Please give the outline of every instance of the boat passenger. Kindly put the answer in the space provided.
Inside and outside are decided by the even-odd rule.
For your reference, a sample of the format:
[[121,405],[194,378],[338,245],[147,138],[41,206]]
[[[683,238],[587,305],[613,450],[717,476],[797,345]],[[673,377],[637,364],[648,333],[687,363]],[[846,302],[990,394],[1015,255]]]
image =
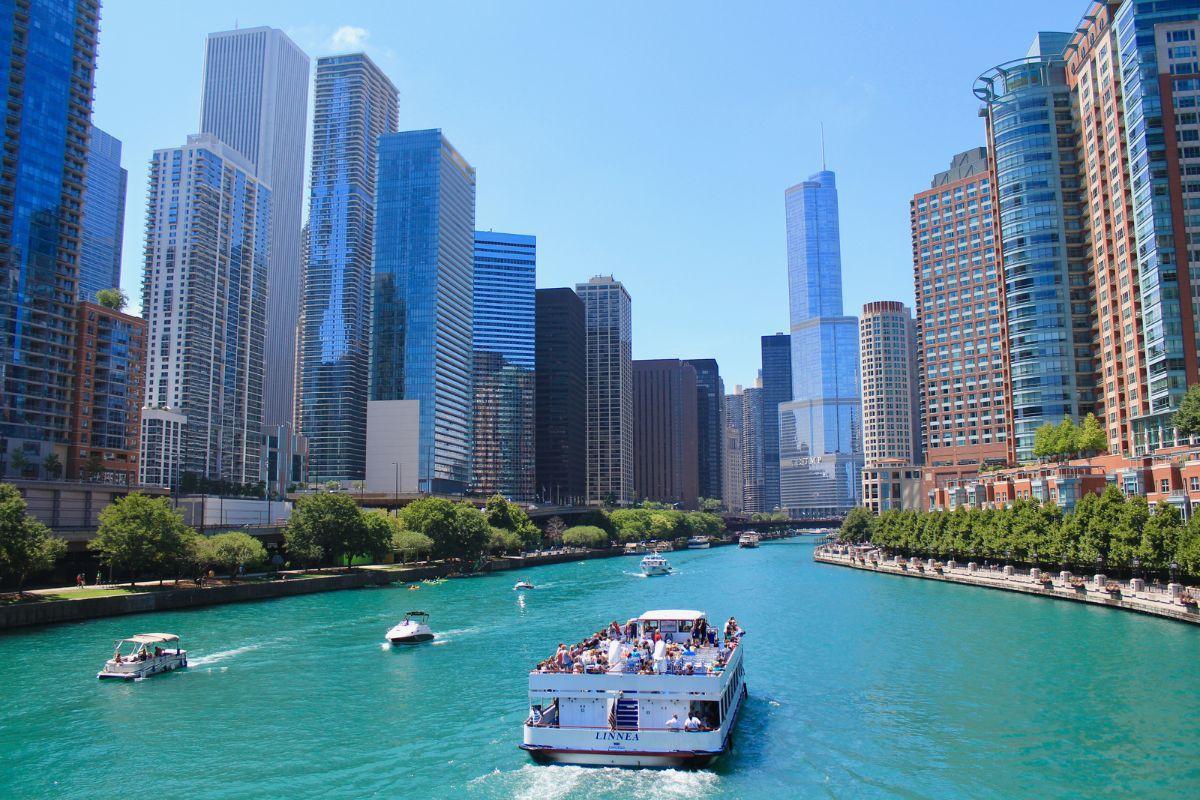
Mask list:
[[684,731],[697,732],[701,730],[700,720],[692,712],[684,724]]
[[537,726],[541,724],[542,718],[540,707],[534,705],[531,709],[531,716],[530,718],[532,726]]
[[653,657],[655,672],[661,674],[665,669],[666,654],[665,649],[665,643],[659,636],[654,645]]
[[665,728],[669,731],[679,732],[682,727],[677,715],[673,713],[672,715],[665,724]]

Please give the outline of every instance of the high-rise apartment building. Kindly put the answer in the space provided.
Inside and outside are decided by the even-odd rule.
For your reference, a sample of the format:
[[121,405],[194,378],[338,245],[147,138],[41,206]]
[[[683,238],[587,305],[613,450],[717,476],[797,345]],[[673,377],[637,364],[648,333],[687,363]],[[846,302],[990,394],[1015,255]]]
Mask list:
[[765,474],[763,446],[765,438],[763,393],[761,386],[746,388],[741,395],[742,403],[741,447],[742,459],[742,510],[748,514],[774,511],[766,505],[764,488]]
[[[1121,306],[1126,292],[1140,294],[1142,364],[1145,370],[1145,385],[1135,400],[1131,391],[1127,401],[1132,422],[1132,451],[1138,455],[1178,443],[1172,417],[1189,385],[1200,381],[1198,354],[1200,330],[1200,218],[1189,212],[1200,204],[1200,151],[1196,104],[1200,98],[1197,84],[1200,62],[1197,56],[1197,20],[1200,16],[1200,2],[1135,2],[1129,0],[1105,9],[1115,31],[1100,48],[1114,51],[1120,71],[1129,188],[1135,245],[1137,284],[1123,285],[1121,271],[1103,287],[1108,303],[1119,293]],[[1101,9],[1091,8],[1081,24],[1101,25]],[[1139,342],[1122,331],[1121,355]],[[1114,373],[1119,362],[1129,373],[1128,361],[1114,355]],[[1110,362],[1103,363],[1106,392]],[[1106,99],[1101,92],[1101,114]],[[1114,329],[1112,347],[1118,346]]]
[[65,466],[67,479],[137,484],[141,411],[143,400],[147,324],[144,319],[89,302],[80,302],[76,324],[74,407],[71,441]]
[[[437,129],[393,133],[380,138],[377,177],[370,397],[372,401],[419,400],[418,485],[422,491],[461,493],[470,488],[473,407],[472,356],[475,190],[475,170]],[[517,347],[532,369],[532,337],[528,347]]]
[[372,261],[374,253],[377,147],[380,137],[398,128],[398,96],[396,88],[367,55],[360,53],[319,58],[316,66],[311,181],[300,349],[300,430],[309,439],[309,478],[314,481],[363,479],[365,472],[366,409],[370,374],[371,344]]
[[1040,32],[1024,58],[997,66],[976,79],[975,94],[985,103],[989,145],[998,211],[1008,346],[1013,443],[1018,460],[1031,460],[1035,430],[1044,423],[1081,418],[1096,409],[1094,306],[1085,217],[1086,193],[1082,183],[1078,131],[1063,51],[1070,38],[1069,34]]
[[690,359],[685,362],[695,369],[697,388],[698,490],[700,497],[720,500],[723,494],[724,408],[724,384],[719,372],[719,367],[715,359]]
[[121,166],[121,141],[92,125],[89,139],[83,205],[82,236],[80,250],[77,294],[80,301],[95,301],[97,291],[119,287],[128,171]]
[[743,484],[742,428],[744,421],[744,406],[741,385],[735,387],[734,393],[725,395],[723,407],[724,426],[723,441],[723,475],[722,498],[725,509],[731,513],[740,513],[743,508]]
[[698,506],[699,468],[697,405],[697,372],[690,363],[672,359],[633,361],[634,431],[634,492],[638,499],[674,504],[686,509],[694,509]]
[[536,365],[536,493],[543,501],[566,504],[583,503],[587,489],[587,428],[586,311],[583,302],[571,288],[536,289],[535,361]]
[[598,276],[576,286],[576,292],[584,302],[586,315],[587,423],[587,497],[589,502],[607,502],[626,505],[633,501],[633,403],[631,298],[625,287],[611,276]]
[[915,387],[915,326],[910,310],[902,303],[895,301],[877,301],[865,304],[860,319],[860,364],[864,461],[868,464],[887,459],[897,459],[911,465],[920,464],[920,428]]
[[145,399],[147,407],[168,408],[187,416],[180,472],[207,479],[253,484],[259,480],[268,258],[270,249],[270,191],[257,180],[253,166],[239,153],[210,134],[190,135],[185,146],[155,151],[151,165],[148,194],[142,308],[149,325]]
[[1002,466],[1010,462],[1009,409],[1003,279],[1000,270],[996,232],[994,185],[985,148],[978,147],[953,155],[949,169],[933,175],[929,189],[917,193],[910,202],[915,303],[916,371],[920,428],[922,435],[927,490],[943,486],[948,482],[973,477],[984,467]]
[[763,464],[763,504],[769,511],[781,507],[780,480],[780,439],[779,432],[780,406],[792,400],[793,384],[791,338],[789,334],[778,333],[761,337],[761,371],[763,414],[762,460]]
[[823,516],[844,513],[858,503],[862,457],[858,362],[858,321],[852,316],[843,316],[838,201],[834,172],[823,170],[785,191],[791,332],[793,399],[780,407],[780,484],[781,506],[794,516]]
[[268,272],[263,427],[275,432],[279,425],[293,422],[296,321],[300,304],[300,239],[309,67],[308,57],[283,31],[263,26],[208,34],[206,43],[200,132],[212,134],[248,159],[259,181],[271,190],[271,252]]
[[530,235],[475,231],[474,244],[473,338],[474,364],[473,484],[477,492],[488,494],[498,493],[515,500],[533,500],[536,491],[535,422],[535,319],[536,237]]
[[72,352],[82,231],[80,199],[83,195],[93,92],[99,3],[92,0],[44,0],[4,4],[0,9],[0,85],[7,102],[0,133],[0,237],[0,440],[1,474],[15,473],[14,461],[41,463],[51,452],[63,460],[70,430],[73,363]]
[[144,407],[141,413],[141,425],[139,467],[139,484],[146,486],[157,486],[169,488],[179,488],[183,463],[187,417],[179,412],[166,408]]

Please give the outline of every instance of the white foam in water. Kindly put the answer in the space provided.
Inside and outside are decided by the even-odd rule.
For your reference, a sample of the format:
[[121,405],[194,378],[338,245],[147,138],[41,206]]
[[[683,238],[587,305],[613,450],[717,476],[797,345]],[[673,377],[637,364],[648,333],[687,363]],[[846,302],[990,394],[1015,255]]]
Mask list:
[[654,800],[658,798],[677,798],[684,800],[718,796],[720,778],[711,772],[673,770],[633,770],[613,768],[588,768],[573,766],[541,766],[527,765],[515,771],[505,772],[496,771],[471,781],[469,787],[473,794],[477,790],[488,796],[514,797],[518,800],[559,800],[576,797],[598,800],[602,798],[620,798],[624,800]]
[[259,649],[265,644],[263,641],[253,644],[224,651],[220,651],[206,655],[192,658],[190,656],[188,660],[189,667],[196,667],[205,666],[221,662],[239,655]]

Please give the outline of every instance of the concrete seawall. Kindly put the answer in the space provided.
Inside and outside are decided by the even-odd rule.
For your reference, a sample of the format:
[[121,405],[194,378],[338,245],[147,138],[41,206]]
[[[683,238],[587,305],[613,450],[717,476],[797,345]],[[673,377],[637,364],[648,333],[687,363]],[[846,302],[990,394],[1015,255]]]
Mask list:
[[1147,614],[1194,624],[1200,624],[1200,613],[1195,606],[1185,606],[1165,592],[1133,591],[1128,584],[1122,584],[1119,592],[1114,595],[1088,581],[1081,588],[1055,576],[1049,586],[1025,574],[1006,574],[1002,571],[972,570],[960,565],[952,569],[944,568],[941,574],[929,567],[926,561],[912,560],[905,568],[893,560],[852,559],[849,555],[818,548],[814,553],[814,560],[818,562],[891,575],[967,585],[1095,605]]
[[[443,577],[455,571],[451,565],[438,563],[408,566],[388,565],[361,567],[350,573],[296,575],[290,579],[265,582],[250,582],[201,588],[154,588],[149,591],[104,597],[16,603],[0,607],[0,629],[59,623],[138,613],[184,609],[238,602],[248,602],[313,593]],[[487,572],[515,570],[529,567],[624,555],[620,550],[588,551],[568,551],[489,559]]]

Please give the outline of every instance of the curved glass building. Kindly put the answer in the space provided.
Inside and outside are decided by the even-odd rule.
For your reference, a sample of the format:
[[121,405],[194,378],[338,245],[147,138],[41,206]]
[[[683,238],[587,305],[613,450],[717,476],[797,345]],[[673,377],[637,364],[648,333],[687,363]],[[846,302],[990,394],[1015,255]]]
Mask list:
[[1015,450],[1018,460],[1031,459],[1034,433],[1042,423],[1079,418],[1095,408],[1092,303],[1083,193],[1076,153],[1077,132],[1063,51],[1070,36],[1065,33],[1039,33],[1026,57],[997,66],[977,78],[974,92],[986,104],[989,144],[994,158],[1005,296]]

